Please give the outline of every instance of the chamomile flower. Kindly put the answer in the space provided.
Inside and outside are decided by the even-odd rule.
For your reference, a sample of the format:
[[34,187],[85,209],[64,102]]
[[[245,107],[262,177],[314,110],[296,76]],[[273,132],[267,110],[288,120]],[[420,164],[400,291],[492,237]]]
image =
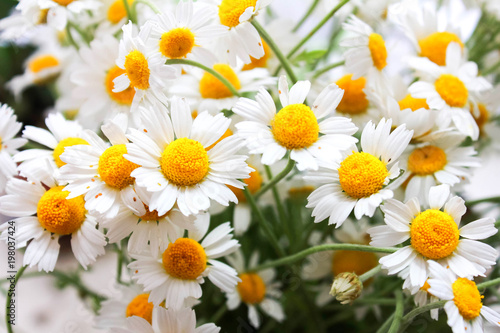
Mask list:
[[85,130],[82,135],[82,139],[86,141],[87,145],[80,144],[66,148],[60,159],[67,164],[61,167],[61,178],[71,183],[64,188],[70,192],[69,199],[85,194],[85,209],[95,211],[101,214],[105,214],[107,218],[113,218],[118,214],[120,206],[126,196],[134,196],[133,186],[134,180],[130,173],[139,166],[122,157],[127,153],[127,145],[128,141],[125,135],[127,124],[126,117],[117,117],[112,121],[106,122],[101,128],[106,137],[110,140],[111,146],[90,130]]
[[[59,30],[63,30],[66,26],[69,19],[74,15],[80,14],[85,11],[94,11],[99,8],[102,4],[100,1],[96,0],[37,0],[38,6],[42,9],[47,9],[47,24]],[[20,2],[27,2],[30,0],[22,0]]]
[[312,108],[304,104],[310,89],[310,81],[299,81],[289,90],[286,79],[283,75],[279,81],[279,93],[282,109],[278,112],[270,94],[264,88],[260,89],[255,101],[247,98],[241,98],[232,110],[247,120],[237,123],[238,135],[244,138],[251,154],[263,154],[261,160],[263,164],[271,165],[284,157],[286,153],[290,150],[290,158],[297,162],[297,168],[301,170],[318,168],[317,159],[329,160],[340,156],[340,151],[348,148],[358,140],[351,136],[358,130],[349,119],[338,117],[328,117],[342,99],[343,91],[334,84],[327,86],[314,101]]
[[414,58],[410,65],[421,72],[426,73],[426,81],[419,81],[412,84],[409,88],[410,94],[415,98],[425,98],[429,107],[438,110],[437,124],[442,128],[448,128],[452,122],[457,129],[464,134],[469,136],[475,141],[479,135],[479,129],[475,121],[470,112],[470,103],[474,103],[475,97],[474,95],[492,87],[484,78],[478,76],[478,69],[476,64],[472,62],[463,62],[459,44],[452,42],[448,46],[446,56],[446,62],[445,66],[439,66],[427,59],[423,58]]
[[495,264],[498,254],[496,250],[490,246],[477,240],[487,238],[497,233],[493,218],[483,218],[470,223],[459,229],[460,221],[466,210],[463,199],[456,196],[449,199],[450,189],[447,184],[430,188],[429,195],[428,209],[421,211],[419,200],[415,197],[404,204],[396,200],[388,200],[382,208],[385,215],[385,225],[375,227],[369,230],[372,246],[392,246],[403,243],[409,239],[412,243],[399,249],[394,253],[380,259],[383,268],[388,270],[388,274],[395,274],[408,267],[410,267],[409,284],[414,287],[422,287],[429,275],[429,260],[435,260],[445,267],[449,267],[452,272],[460,277],[483,276],[486,270]]
[[478,98],[478,103],[471,106],[471,112],[474,119],[479,129],[480,137],[483,138],[494,137],[499,134],[497,134],[497,127],[491,120],[500,113],[500,85],[498,85],[492,89],[487,91]]
[[[403,289],[408,290],[414,298],[414,302],[416,306],[421,307],[434,302],[439,301],[439,298],[431,294],[429,291],[430,286],[427,279],[425,283],[421,286],[411,286],[409,281],[410,268],[408,267],[402,271],[397,275],[404,280]],[[430,314],[431,318],[438,321],[439,315],[439,309],[431,309]]]
[[433,277],[428,282],[430,287],[429,292],[443,300],[447,301],[444,306],[448,319],[447,323],[452,329],[453,333],[463,333],[467,332],[478,333],[483,333],[483,318],[496,327],[500,327],[500,314],[489,307],[483,304],[483,297],[474,281],[468,279],[463,277],[456,278],[446,269],[439,264],[430,260],[428,264]]
[[364,215],[372,217],[376,208],[386,199],[392,198],[394,192],[387,187],[390,180],[399,176],[400,172],[397,161],[401,154],[407,146],[412,136],[412,131],[408,131],[404,125],[399,126],[391,132],[392,121],[383,119],[376,126],[371,122],[364,127],[361,137],[361,153],[354,144],[351,151],[343,152],[340,160],[322,165],[318,172],[311,172],[307,178],[324,184],[314,191],[308,198],[307,208],[314,208],[312,214],[315,218],[315,222],[320,222],[329,216],[329,224],[335,224],[338,228],[354,209],[355,218],[359,219]]
[[261,309],[264,313],[279,322],[283,321],[285,318],[282,305],[276,300],[281,297],[280,282],[273,282],[276,276],[275,270],[271,268],[256,272],[251,270],[258,265],[259,259],[258,252],[254,252],[249,261],[248,266],[245,265],[245,261],[241,251],[236,251],[235,253],[227,257],[228,261],[237,271],[241,280],[232,292],[226,293],[228,310],[233,310],[239,307],[242,302],[248,306],[248,317],[253,327],[259,328],[261,321],[258,313],[257,308]]
[[144,25],[138,35],[134,25],[130,22],[122,27],[123,36],[120,42],[118,57],[116,64],[118,68],[126,72],[118,76],[113,80],[114,86],[113,93],[120,93],[132,87],[135,91],[131,107],[133,113],[141,103],[146,102],[159,101],[166,104],[167,100],[163,90],[165,82],[176,78],[181,73],[173,67],[164,64],[164,59],[156,52],[147,46],[146,41],[148,35],[151,29],[151,25]]
[[188,104],[185,100],[175,97],[172,100],[171,115],[162,107],[151,109],[141,108],[142,126],[140,130],[132,130],[128,137],[134,143],[127,145],[128,151],[126,159],[141,166],[131,174],[139,185],[147,188],[152,194],[148,204],[150,210],[156,210],[159,215],[164,215],[177,203],[181,212],[186,215],[196,214],[210,207],[210,198],[225,206],[232,202],[237,202],[236,195],[225,185],[230,185],[237,188],[243,188],[244,184],[238,180],[248,178],[252,169],[245,164],[246,156],[235,154],[241,146],[241,140],[233,135],[212,146],[228,129],[230,121],[220,113],[214,117],[205,112],[200,113],[193,121]]
[[198,299],[202,296],[201,285],[206,277],[219,288],[226,292],[231,292],[241,280],[237,276],[237,272],[231,267],[215,259],[225,256],[237,250],[240,245],[237,240],[232,239],[231,228],[229,222],[224,223],[213,230],[200,242],[208,228],[210,216],[206,213],[198,218],[197,228],[188,231],[188,237],[170,239],[171,243],[162,243],[157,257],[152,257],[149,251],[139,254],[130,254],[135,260],[127,266],[135,272],[133,279],[144,286],[144,291],[150,292],[149,301],[156,305],[165,302],[165,307],[177,309],[183,306],[185,300],[190,297]]
[[[95,32],[95,36],[104,37],[113,35],[119,32],[128,19],[127,12],[124,1],[122,0],[102,0],[102,6],[94,14],[90,22],[96,22],[98,25]],[[134,0],[127,0],[129,8],[133,7]]]
[[[85,209],[85,199],[81,196],[69,198],[69,193],[53,177],[53,171],[47,163],[47,169],[37,171],[39,178],[35,179],[28,177],[28,181],[12,178],[7,185],[7,195],[0,197],[0,212],[5,215],[15,217],[17,248],[27,247],[22,264],[31,267],[38,265],[38,270],[49,272],[54,269],[59,253],[59,237],[71,234],[71,247],[77,261],[86,269],[89,264],[95,262],[96,257],[105,253],[104,248],[106,244],[105,236],[96,227],[97,223],[95,218]],[[0,228],[2,232],[1,239],[6,240],[8,235],[7,230],[9,224],[5,223]]]

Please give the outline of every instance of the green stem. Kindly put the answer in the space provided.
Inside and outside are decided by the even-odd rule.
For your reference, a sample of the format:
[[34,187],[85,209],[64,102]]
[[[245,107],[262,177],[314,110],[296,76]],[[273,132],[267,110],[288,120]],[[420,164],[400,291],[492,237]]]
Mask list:
[[484,289],[500,284],[500,278],[498,278],[478,284],[477,287],[479,289]]
[[389,327],[392,323],[395,315],[395,313],[393,312],[382,325],[377,331],[376,333],[383,333],[387,332],[387,331]]
[[292,30],[292,32],[296,32],[308,18],[312,13],[319,3],[319,0],[314,0],[312,4],[310,6],[307,11],[304,15],[295,26]]
[[337,62],[326,66],[316,71],[312,77],[314,79],[318,77],[324,73],[336,67],[344,65],[345,61],[343,60],[338,62]]
[[359,276],[360,281],[363,282],[364,282],[371,278],[380,272],[382,268],[381,269],[381,265],[377,265],[377,266],[368,271],[363,274]]
[[[13,333],[13,331],[10,320],[9,312],[8,310],[11,302],[12,296],[14,293],[9,292],[7,293],[6,304],[6,315],[5,320],[6,318],[6,324],[8,332],[9,333]],[[22,266],[16,274],[13,285],[16,286],[19,279],[20,279],[27,267],[28,266]],[[12,288],[7,288],[10,289]]]
[[282,257],[287,256],[283,250],[280,246],[278,240],[275,235],[271,228],[269,222],[265,218],[262,212],[257,205],[254,197],[249,191],[247,187],[245,187],[244,191],[243,191],[248,203],[250,204],[252,210],[257,216],[257,220],[269,240],[274,248],[278,255]]
[[396,293],[396,308],[394,314],[394,318],[389,329],[388,333],[397,333],[399,330],[402,321],[404,309],[403,297],[402,292],[401,290],[397,290]]
[[484,71],[483,71],[482,75],[485,76],[492,73],[498,69],[500,68],[500,61],[499,61],[492,66]]
[[219,73],[213,69],[203,65],[195,61],[190,60],[186,59],[170,59],[166,61],[167,66],[168,65],[172,65],[176,64],[187,65],[197,67],[207,72],[215,77],[229,89],[234,96],[241,97],[241,95],[231,83],[223,76]]
[[350,0],[344,0],[341,2],[335,7],[316,25],[298,44],[288,53],[287,58],[289,59],[308,41],[318,30],[322,28],[325,23],[339,10]]
[[[315,246],[292,255],[269,262],[265,263],[254,268],[255,271],[259,271],[264,269],[290,264],[306,257],[307,256],[317,252],[327,251],[342,250],[347,250],[369,252],[389,253],[393,253],[397,251],[397,248],[393,248],[373,247],[368,245],[352,244],[325,244],[321,245]],[[376,270],[372,268],[372,270],[364,274],[376,274],[369,272]]]
[[134,0],[133,4],[132,5],[133,11],[135,14],[136,10],[136,7],[138,3],[141,3],[146,5],[152,9],[155,13],[156,14],[161,14],[161,10],[152,3],[150,1],[144,0]]
[[74,46],[76,50],[79,50],[79,46],[74,39],[72,33],[71,34],[71,29],[69,24],[66,25],[66,30],[67,38],[70,44]]
[[[292,242],[292,237],[290,229],[288,225],[286,216],[285,212],[280,196],[276,187],[273,187],[272,190],[273,195],[277,208],[279,216],[280,223],[281,223],[288,238],[290,243]],[[265,165],[264,168],[268,179],[272,179],[273,177],[271,169],[268,165]]]
[[224,305],[220,306],[216,313],[213,315],[210,321],[210,322],[215,323],[216,323],[223,317],[227,310],[227,308],[226,304],[222,304]]
[[130,3],[129,5],[129,0],[122,0],[124,5],[125,10],[127,14],[128,19],[134,23],[136,23],[136,19],[131,8]]
[[295,165],[295,161],[290,158],[289,157],[288,163],[284,169],[275,177],[263,186],[260,190],[255,193],[255,198],[257,199],[261,196],[281,180],[288,175],[291,170],[293,170],[293,169]]
[[448,300],[441,300],[443,301],[433,302],[421,307],[418,307],[411,311],[406,315],[402,318],[401,328],[400,332],[404,332],[404,329],[412,322],[415,317],[430,310],[444,307],[444,306],[447,301]]
[[470,206],[486,202],[500,202],[500,196],[496,196],[498,197],[492,197],[475,200],[467,201],[465,203],[466,206]]
[[358,304],[363,305],[390,305],[394,306],[396,303],[395,299],[389,298],[370,298],[366,299],[362,298],[358,298],[360,299],[355,300],[353,304],[354,305]]
[[76,24],[70,21],[68,21],[67,24],[70,28],[76,31],[80,35],[84,42],[88,45],[90,44],[91,39],[86,32],[85,32]]
[[277,57],[285,70],[291,81],[295,84],[298,80],[288,60],[284,55],[279,48],[275,43],[270,36],[264,29],[256,20],[252,20],[252,25],[256,28],[259,33],[261,37],[268,45]]

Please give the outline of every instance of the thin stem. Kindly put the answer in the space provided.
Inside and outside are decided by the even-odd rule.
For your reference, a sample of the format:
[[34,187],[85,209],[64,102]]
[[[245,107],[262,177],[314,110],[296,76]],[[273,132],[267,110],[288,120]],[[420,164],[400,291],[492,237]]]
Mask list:
[[264,29],[256,20],[252,20],[252,25],[256,28],[259,33],[261,37],[268,45],[274,53],[278,58],[281,64],[285,70],[290,79],[295,84],[298,80],[288,60],[284,55],[276,44],[270,36]]
[[470,206],[486,202],[500,202],[500,196],[496,196],[498,197],[492,197],[475,200],[467,201],[465,203],[466,206]]
[[127,14],[128,19],[134,23],[136,23],[136,19],[132,11],[131,7],[129,3],[129,0],[122,0],[124,5],[125,10]]
[[492,73],[498,69],[500,68],[500,61],[498,61],[498,62],[489,68],[483,71],[482,74],[484,76]]
[[76,50],[79,50],[79,46],[74,39],[72,33],[71,34],[71,29],[69,24],[67,24],[66,27],[66,32],[69,43],[74,46]]
[[[373,247],[368,245],[352,244],[325,244],[321,245],[315,246],[292,255],[269,262],[265,263],[254,268],[255,271],[259,271],[264,269],[290,264],[306,257],[307,256],[317,252],[327,251],[342,250],[347,250],[369,252],[389,253],[393,253],[397,251],[397,248],[393,248]],[[373,274],[369,272],[366,273]]]
[[447,301],[445,300],[444,300],[436,302],[430,303],[424,306],[418,307],[411,311],[406,315],[402,318],[401,328],[400,332],[403,332],[406,327],[412,322],[415,317],[430,310],[444,307],[444,306]]
[[[6,304],[6,315],[5,320],[6,318],[6,324],[8,332],[9,333],[13,333],[13,331],[10,320],[9,312],[8,310],[11,302],[12,296],[13,294],[14,296],[14,292],[9,292],[7,293]],[[28,266],[22,266],[16,274],[15,278],[14,279],[13,287],[15,288],[19,279],[20,279],[27,267]],[[9,288],[7,289],[11,289],[13,288]]]
[[316,71],[312,77],[313,79],[318,77],[324,73],[334,68],[344,65],[345,61],[343,60],[338,62],[337,62],[326,66]]
[[167,66],[168,65],[179,64],[183,65],[187,65],[197,67],[207,72],[215,77],[229,89],[234,96],[241,97],[241,95],[231,83],[224,77],[219,73],[213,69],[191,60],[185,59],[170,59],[166,61]]
[[364,282],[371,278],[380,272],[382,268],[381,269],[381,265],[377,265],[377,266],[368,271],[363,274],[359,276],[360,281],[363,282]]
[[296,32],[308,18],[312,13],[319,3],[319,0],[314,0],[312,4],[310,6],[307,11],[304,15],[295,26],[292,30],[292,32]]
[[396,295],[396,308],[394,314],[394,318],[389,329],[388,333],[397,333],[401,324],[403,316],[404,308],[403,297],[402,292],[401,290],[397,290]]
[[117,252],[118,260],[117,264],[116,281],[117,283],[122,284],[122,279],[121,281],[122,274],[123,258],[120,248],[119,250],[117,245]]
[[156,14],[161,14],[161,10],[155,5],[149,1],[145,0],[134,0],[134,1],[132,5],[133,11],[136,12],[136,7],[138,3],[141,3],[146,5],[152,9],[155,13]]
[[288,175],[291,170],[293,170],[293,169],[295,165],[295,161],[290,158],[289,157],[288,163],[284,169],[276,176],[263,186],[260,190],[255,193],[255,198],[257,199],[261,196],[281,180]]
[[[278,191],[276,187],[273,187],[272,190],[273,195],[277,208],[279,216],[280,223],[282,224],[290,243],[292,242],[292,238],[290,230],[288,225],[284,208]],[[271,169],[268,165],[265,165],[264,168],[268,179],[272,179],[273,177]]]
[[80,35],[84,42],[88,45],[90,44],[91,39],[87,34],[87,33],[82,30],[78,25],[70,21],[68,21],[67,24],[70,28],[76,31]]
[[335,7],[316,25],[298,44],[288,53],[287,58],[289,59],[308,41],[318,30],[322,28],[325,23],[339,10],[350,0],[344,0],[341,2]]
[[227,310],[227,308],[226,304],[222,304],[224,305],[220,306],[216,313],[213,315],[210,321],[210,322],[215,323],[216,323],[223,317]]
[[389,327],[392,323],[394,318],[395,313],[393,312],[382,325],[377,331],[376,333],[383,333],[387,332],[387,331]]
[[482,283],[477,285],[477,288],[480,289],[484,289],[500,284],[500,278],[498,278],[488,281]]

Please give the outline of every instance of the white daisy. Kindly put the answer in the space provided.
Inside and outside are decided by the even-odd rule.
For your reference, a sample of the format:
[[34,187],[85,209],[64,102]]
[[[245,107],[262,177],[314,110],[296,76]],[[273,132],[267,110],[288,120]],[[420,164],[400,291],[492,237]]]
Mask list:
[[[388,270],[388,274],[395,274],[409,266],[410,272],[408,278],[412,287],[422,287],[429,275],[428,259],[436,260],[445,267],[449,267],[455,275],[462,277],[484,276],[485,271],[496,263],[497,251],[489,245],[475,240],[487,238],[497,233],[493,218],[483,218],[468,224],[459,229],[460,221],[466,210],[463,199],[456,196],[448,200],[451,191],[447,184],[430,188],[429,195],[429,209],[421,211],[419,200],[414,198],[404,204],[396,200],[388,200],[382,208],[385,215],[385,225],[375,227],[369,230],[372,239],[370,246],[393,246],[404,242],[409,239],[411,244],[399,249],[393,254],[384,257],[379,260],[383,268]],[[461,239],[461,236],[469,239]]]
[[307,178],[324,184],[313,192],[308,198],[307,208],[314,208],[312,214],[315,218],[315,222],[320,222],[329,216],[329,224],[336,224],[338,228],[353,210],[357,220],[364,215],[372,217],[377,207],[385,200],[393,197],[393,192],[387,186],[391,180],[399,176],[400,172],[397,161],[411,139],[413,132],[406,130],[405,125],[400,125],[391,132],[392,121],[383,119],[376,126],[371,122],[365,126],[361,136],[361,144],[362,152],[358,152],[357,146],[353,146],[351,151],[342,153],[342,158],[338,161],[322,165],[318,171],[310,173]]
[[[404,280],[403,289],[408,290],[414,298],[414,302],[416,306],[421,307],[434,302],[439,301],[439,298],[431,294],[429,291],[430,286],[427,279],[425,283],[421,287],[415,286],[411,286],[409,276],[410,272],[410,268],[408,266],[397,275]],[[439,315],[439,309],[431,309],[430,314],[431,318],[438,321]]]
[[224,223],[213,230],[200,242],[208,228],[210,218],[208,214],[204,214],[197,219],[197,228],[188,231],[188,237],[172,239],[170,244],[162,243],[157,257],[152,257],[149,251],[139,254],[130,255],[136,260],[127,266],[135,272],[133,279],[144,286],[144,291],[150,292],[149,301],[156,305],[165,302],[165,307],[178,309],[182,307],[186,298],[191,297],[198,299],[202,296],[201,285],[206,277],[219,288],[226,292],[232,292],[240,280],[233,268],[215,259],[225,256],[237,250],[240,245],[237,240],[232,239],[231,228],[229,222]]
[[[96,257],[105,253],[104,247],[106,243],[105,237],[96,227],[97,223],[95,218],[86,211],[84,198],[80,196],[69,199],[69,194],[53,177],[53,171],[48,163],[45,172],[38,170],[37,179],[28,177],[28,181],[15,178],[11,179],[7,185],[7,195],[0,197],[0,212],[5,215],[15,217],[17,248],[27,247],[22,264],[31,267],[38,265],[38,270],[49,272],[54,269],[59,253],[59,245],[58,241],[60,236],[71,235],[71,247],[77,261],[86,269],[89,264],[95,262]],[[8,235],[6,223],[0,226],[2,233],[0,239],[6,240]]]
[[[69,19],[71,19],[73,15],[79,15],[86,11],[93,11],[99,8],[102,4],[100,1],[96,0],[37,0],[36,4],[42,9],[48,9],[47,16],[47,24],[59,30],[63,30],[66,26]],[[33,1],[27,0],[22,0],[19,2],[26,2],[34,4]]]
[[210,207],[210,198],[225,206],[232,202],[237,202],[236,195],[225,185],[230,185],[237,188],[243,188],[244,183],[238,180],[248,178],[252,169],[245,164],[246,156],[235,154],[241,146],[241,140],[234,135],[228,137],[211,147],[228,129],[230,121],[220,113],[215,117],[203,112],[193,121],[189,107],[185,100],[176,97],[172,98],[171,116],[163,106],[152,109],[141,108],[142,130],[131,130],[129,137],[133,143],[128,145],[127,159],[141,166],[130,175],[136,178],[137,185],[145,187],[152,193],[148,206],[162,216],[176,204],[184,215],[196,214]]
[[273,164],[284,157],[286,153],[290,150],[290,158],[297,162],[298,170],[313,169],[318,169],[317,159],[328,161],[340,157],[340,151],[348,148],[358,141],[352,135],[358,130],[348,118],[334,117],[329,117],[342,98],[343,91],[334,84],[327,86],[312,104],[312,108],[304,104],[310,89],[310,81],[299,81],[289,91],[286,76],[281,76],[279,82],[279,93],[282,109],[278,112],[271,96],[264,88],[260,89],[255,101],[247,98],[241,98],[233,109],[234,112],[248,120],[237,123],[238,135],[244,138],[251,154],[262,154],[262,163],[269,165]]
[[484,305],[482,301],[483,297],[479,291],[475,282],[463,277],[456,278],[447,270],[439,264],[433,261],[429,261],[430,271],[433,277],[428,281],[430,286],[429,292],[443,300],[447,301],[444,306],[448,319],[447,323],[452,329],[453,333],[464,333],[468,332],[477,333],[483,333],[483,318],[496,327],[500,327],[500,314],[493,310],[489,307]]
[[[95,36],[100,38],[117,34],[121,29],[123,25],[127,23],[128,19],[126,8],[123,0],[102,0],[102,5],[94,14],[89,21],[93,23],[98,25],[95,30]],[[135,0],[127,0],[130,9],[132,7]]]
[[471,112],[474,119],[479,129],[480,137],[483,138],[493,138],[498,135],[497,126],[492,119],[500,114],[500,85],[496,85],[493,89],[487,91],[478,98],[478,103],[472,105]]
[[473,95],[492,87],[484,78],[478,76],[478,69],[476,63],[463,61],[459,44],[452,42],[448,45],[446,56],[446,66],[439,66],[427,59],[423,58],[415,58],[411,60],[410,66],[426,74],[426,81],[419,81],[414,83],[409,87],[409,91],[412,96],[416,98],[425,98],[430,108],[440,110],[436,121],[440,128],[446,128],[450,126],[451,120],[458,130],[464,134],[469,136],[475,141],[479,135],[479,130],[475,121],[470,112],[470,102],[474,103],[475,96]]
[[251,269],[256,267],[259,261],[259,257],[258,252],[254,252],[249,261],[248,266],[245,265],[245,261],[241,251],[237,251],[232,255],[227,257],[228,261],[237,271],[241,280],[232,292],[226,293],[228,310],[236,310],[243,301],[248,307],[248,317],[253,327],[260,328],[261,320],[257,311],[257,308],[261,309],[264,313],[281,323],[285,318],[282,305],[276,300],[281,298],[280,282],[273,282],[276,276],[276,271],[271,268],[256,272]]

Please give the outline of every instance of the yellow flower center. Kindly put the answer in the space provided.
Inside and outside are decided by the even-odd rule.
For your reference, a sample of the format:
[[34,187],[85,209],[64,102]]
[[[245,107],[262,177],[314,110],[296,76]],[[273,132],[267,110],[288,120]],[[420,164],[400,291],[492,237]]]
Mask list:
[[288,149],[299,149],[308,147],[318,140],[319,128],[317,118],[309,107],[303,104],[292,104],[283,108],[276,114],[271,122],[272,132],[274,137],[279,144]]
[[31,72],[36,73],[49,68],[58,66],[60,64],[59,63],[58,59],[51,55],[44,55],[36,57],[29,62],[28,67]]
[[[212,75],[207,72],[206,71],[200,81],[199,88],[200,93],[203,98],[219,99],[226,98],[233,96],[232,92],[220,81],[216,77]],[[230,66],[225,64],[215,64],[212,68],[226,79],[233,85],[236,90],[240,90],[241,86],[238,76],[236,74]]]
[[377,193],[384,185],[385,180],[389,175],[386,165],[376,157],[368,153],[362,152],[355,152],[342,161],[338,170],[340,184],[343,190],[350,196],[357,199],[371,196],[373,194]]
[[444,258],[452,254],[458,245],[459,241],[459,233],[458,226],[450,215],[439,210],[433,209],[429,209],[418,214],[412,221],[410,229],[411,243],[414,249],[425,257],[431,259],[436,260]]
[[376,33],[372,33],[369,37],[369,42],[368,46],[370,51],[374,66],[379,70],[381,70],[386,67],[387,63],[387,51],[385,46],[385,42],[381,35]]
[[161,156],[160,161],[161,170],[167,179],[172,183],[178,186],[191,186],[200,182],[206,175],[209,169],[209,162],[208,155],[202,144],[200,142],[186,138],[181,138],[172,142],[166,147]]
[[152,314],[154,305],[148,301],[149,294],[145,293],[146,294],[140,294],[135,297],[127,306],[126,311],[126,317],[137,316],[143,318],[151,324],[152,322]]
[[332,272],[334,276],[344,272],[354,273],[359,276],[370,270],[378,265],[378,261],[377,257],[374,253],[358,251],[341,250],[339,251],[335,251],[332,260]]
[[[250,173],[250,177],[243,180],[251,194],[253,194],[257,192],[261,187],[263,182],[262,177],[258,171],[257,172],[257,168],[249,164],[249,166],[255,170],[256,171],[254,171]],[[229,185],[228,186],[231,190],[236,196],[239,202],[246,202],[246,198],[243,192],[243,190]]]
[[251,56],[250,57],[251,61],[249,64],[245,64],[242,68],[243,71],[250,70],[256,68],[266,68],[268,59],[271,57],[271,50],[267,43],[262,40],[261,41],[264,50],[264,54],[261,58],[257,59]]
[[354,115],[364,113],[368,108],[369,102],[363,90],[366,84],[366,80],[363,76],[355,80],[352,80],[352,74],[347,74],[337,81],[336,83],[340,88],[344,90],[344,94],[341,101],[337,107],[337,111],[343,113]]
[[428,282],[428,280],[426,280],[424,284],[420,289],[421,290],[422,290],[428,293],[428,288],[429,290],[430,286]]
[[474,111],[473,113],[473,109],[472,104],[470,110],[473,117],[475,119],[476,123],[480,130],[482,136],[484,133],[484,125],[488,122],[490,117],[490,113],[486,106],[482,103],[478,104],[479,115],[477,115]]
[[221,24],[231,28],[236,26],[239,24],[239,20],[240,16],[244,13],[247,8],[256,6],[257,0],[223,0],[219,7],[219,16]]
[[169,275],[179,279],[188,280],[193,280],[199,277],[205,270],[207,261],[206,254],[202,246],[197,242],[188,238],[179,238],[174,243],[170,243],[168,247],[164,252],[162,256],[162,260],[164,268]]
[[120,104],[127,105],[131,105],[135,94],[135,90],[131,85],[126,89],[122,91],[117,93],[113,92],[114,86],[114,79],[127,72],[117,66],[112,67],[106,75],[105,82],[106,90],[112,100]]
[[427,175],[431,175],[438,171],[443,169],[447,163],[447,157],[445,152],[441,148],[434,146],[431,145],[416,149],[409,155],[408,166],[409,170],[414,173],[421,176]]
[[[114,24],[117,24],[123,19],[127,16],[126,8],[125,8],[123,0],[117,0],[112,3],[107,12],[107,17],[110,22]],[[133,0],[127,0],[130,7],[133,3]]]
[[167,215],[168,213],[168,212],[163,215],[159,216],[157,210],[150,211],[149,206],[145,204],[144,203],[144,207],[146,211],[147,212],[143,215],[138,217],[143,221],[148,221],[155,222],[161,219]]
[[429,109],[429,107],[426,101],[426,99],[420,98],[416,98],[412,97],[409,93],[403,99],[398,102],[399,105],[401,110],[410,109],[413,111],[419,110],[420,108]]
[[143,53],[137,50],[133,50],[126,57],[124,66],[128,77],[130,81],[132,86],[138,89],[144,90],[149,88],[149,84],[150,70],[148,64],[148,62]]
[[258,274],[254,273],[244,273],[239,275],[241,282],[238,282],[237,289],[243,302],[249,304],[258,304],[262,302],[265,296],[266,290],[265,284],[262,279]]
[[453,301],[458,309],[461,316],[466,320],[471,320],[479,316],[482,306],[482,300],[484,297],[480,293],[474,281],[472,281],[465,278],[458,278],[452,285],[454,297]]
[[47,8],[45,9],[40,9],[38,17],[38,20],[36,22],[37,25],[46,24],[47,22],[47,18],[49,9]]
[[77,1],[75,0],[52,0],[56,3],[62,6],[66,6],[73,2],[73,1]]
[[208,151],[215,147],[216,143],[217,144],[224,139],[234,134],[233,133],[229,128],[228,128],[224,134],[214,143],[208,147],[207,146],[206,151]]
[[463,49],[463,44],[459,37],[456,34],[448,32],[436,32],[418,41],[421,50],[419,56],[426,57],[433,62],[440,66],[446,66],[446,53],[449,42],[457,42]]
[[72,199],[65,199],[69,195],[69,191],[63,191],[64,186],[57,186],[59,187],[54,187],[45,192],[40,199],[37,206],[37,216],[41,226],[45,229],[52,233],[60,235],[68,235],[77,231],[84,221],[86,212],[85,207],[85,202],[82,195]]
[[189,28],[181,27],[180,28],[176,28],[162,34],[159,44],[160,50],[163,55],[168,58],[182,58],[186,56],[192,49],[195,45],[195,36]]
[[441,97],[449,106],[454,107],[464,107],[467,101],[468,97],[468,91],[466,87],[462,81],[454,75],[448,74],[442,74],[435,82],[435,86],[436,90]]
[[140,166],[127,160],[122,156],[128,152],[125,144],[118,144],[120,145],[115,145],[108,148],[103,152],[99,159],[98,170],[100,177],[106,184],[120,190],[134,183],[134,178],[129,175],[134,170]]
[[63,153],[66,147],[77,145],[88,145],[87,141],[83,139],[75,137],[70,137],[64,139],[60,141],[54,149],[53,153],[53,157],[56,164],[59,168],[66,164],[65,162],[60,159],[60,155]]

